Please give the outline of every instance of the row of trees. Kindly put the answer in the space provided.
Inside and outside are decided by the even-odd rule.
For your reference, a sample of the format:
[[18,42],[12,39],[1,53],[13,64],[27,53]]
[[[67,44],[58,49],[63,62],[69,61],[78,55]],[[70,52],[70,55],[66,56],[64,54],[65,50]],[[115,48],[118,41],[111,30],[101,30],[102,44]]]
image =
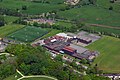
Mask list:
[[5,24],[4,16],[0,16],[0,26],[4,26]]

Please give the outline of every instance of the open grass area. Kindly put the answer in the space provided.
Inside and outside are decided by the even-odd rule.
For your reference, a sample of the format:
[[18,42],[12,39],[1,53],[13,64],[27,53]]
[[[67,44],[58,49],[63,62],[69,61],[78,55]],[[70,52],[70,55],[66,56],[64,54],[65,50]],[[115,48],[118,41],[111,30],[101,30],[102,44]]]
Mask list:
[[56,25],[67,27],[70,27],[74,25],[73,23],[61,21],[59,21],[54,24]]
[[5,22],[8,24],[13,22],[18,19],[18,17],[10,16],[5,16],[7,15],[3,16],[5,15],[0,15],[1,18],[1,16],[4,17]]
[[0,27],[0,37],[5,37],[13,32],[18,30],[24,27],[24,25],[11,24],[9,25],[5,25],[7,26]]
[[49,33],[45,35],[40,38],[41,39],[47,38],[55,35],[58,33],[62,32],[62,31],[54,29],[52,29],[52,31],[51,29]]
[[[60,2],[58,1],[60,0],[50,0],[52,1],[49,0],[49,2],[55,1],[54,2],[56,3],[48,3],[50,4],[44,3],[38,3],[32,2],[28,0],[2,0],[4,1],[0,2],[0,7],[12,9],[16,10],[14,9],[20,9],[21,12],[22,11],[23,13],[32,14],[39,14],[52,11],[55,10],[62,9],[60,8],[65,8],[65,4],[55,4]],[[25,5],[26,7],[27,5],[27,10],[22,10],[21,9],[23,8],[21,7]]]
[[97,50],[101,53],[100,54],[95,60],[94,64],[98,64],[99,69],[105,71],[103,72],[114,73],[120,73],[120,63],[119,65],[120,57],[120,39],[112,37],[106,36],[103,37],[103,38],[99,40],[88,46],[86,47],[92,50]]
[[[97,0],[97,4],[101,7],[108,9],[109,9],[110,5],[111,6],[113,7],[113,11],[120,12],[120,2],[116,3],[110,3],[110,0]],[[118,0],[118,1],[119,1],[120,0]]]
[[80,8],[74,8],[69,10],[63,11],[57,13],[60,17],[70,19],[70,20],[74,20],[75,19],[80,20],[84,22],[95,24],[101,24],[105,25],[114,26],[120,27],[119,24],[120,26],[120,16],[119,18],[120,14],[113,11],[107,10],[100,7],[95,7],[97,6],[88,5],[90,6],[84,6]]
[[8,38],[13,39],[19,41],[25,42],[29,42],[34,41],[34,40],[43,36],[49,32],[45,29],[35,27],[31,26],[26,26],[26,27],[19,30],[7,36]]
[[92,26],[90,27],[84,27],[81,29],[86,30],[90,31],[89,30],[91,31],[102,32],[111,34],[114,33],[112,34],[120,35],[120,30],[118,29],[107,28],[101,27]]

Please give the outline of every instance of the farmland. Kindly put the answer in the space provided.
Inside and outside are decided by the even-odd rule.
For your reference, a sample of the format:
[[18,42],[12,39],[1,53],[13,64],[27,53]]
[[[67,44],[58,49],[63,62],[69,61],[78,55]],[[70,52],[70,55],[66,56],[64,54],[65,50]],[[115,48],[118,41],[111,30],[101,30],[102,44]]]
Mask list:
[[7,36],[9,38],[20,41],[25,42],[30,42],[38,38],[39,38],[48,33],[48,31],[44,29],[39,28],[30,26],[26,26],[28,27],[22,28],[22,29],[15,32]]
[[98,64],[99,69],[105,71],[103,72],[115,73],[119,73],[120,71],[120,66],[119,62],[120,56],[120,50],[119,52],[120,48],[120,39],[115,38],[107,36],[105,36],[100,40],[99,40],[92,44],[87,47],[88,48],[92,50],[97,50],[101,53],[98,57],[97,59],[96,57],[94,64]]
[[11,24],[9,25],[5,25],[7,26],[0,27],[0,37],[5,37],[9,34],[20,29],[24,27],[24,25]]
[[[49,4],[45,3],[37,3],[29,1],[17,0],[5,0],[2,2],[0,2],[0,7],[2,7],[10,9],[15,9],[13,10],[17,9],[21,9],[19,10],[24,13],[34,14],[38,14],[48,12],[55,10],[62,9],[60,8],[65,8],[65,5],[63,4],[58,4],[60,5],[53,3]],[[21,7],[25,5],[26,7],[27,5],[27,10],[20,10],[23,8]],[[54,0],[50,1],[52,2]]]
[[120,12],[120,8],[119,3],[110,3],[110,0],[97,0],[97,4],[101,7],[107,9],[111,6],[113,7],[113,11],[118,12]]
[[[16,20],[18,19],[18,17],[10,16],[5,16],[7,15],[3,16],[5,21],[7,24],[11,23]],[[1,14],[0,17],[2,16]]]
[[91,31],[96,32],[103,32],[109,34],[113,34],[120,35],[120,30],[118,29],[106,28],[102,27],[101,29],[101,27],[91,26],[89,27],[84,27],[81,29],[89,31],[93,32]]
[[120,24],[120,20],[119,22],[120,18],[120,17],[117,16],[120,16],[120,14],[113,11],[107,10],[99,7],[91,6],[84,6],[80,8],[74,8],[69,10],[63,11],[57,13],[60,17],[68,19],[73,20],[75,19],[80,20],[84,22],[98,24],[102,24],[112,26],[119,26]]

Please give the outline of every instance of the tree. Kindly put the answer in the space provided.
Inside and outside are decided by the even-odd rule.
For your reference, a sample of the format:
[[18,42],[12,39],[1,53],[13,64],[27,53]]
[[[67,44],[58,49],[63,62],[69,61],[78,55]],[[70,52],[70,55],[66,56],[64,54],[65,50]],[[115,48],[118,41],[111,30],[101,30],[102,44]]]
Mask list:
[[90,3],[94,5],[96,4],[96,0],[89,0]]
[[22,10],[27,10],[27,6],[25,5],[23,5],[22,8]]
[[113,7],[111,6],[110,5],[109,10],[113,10]]

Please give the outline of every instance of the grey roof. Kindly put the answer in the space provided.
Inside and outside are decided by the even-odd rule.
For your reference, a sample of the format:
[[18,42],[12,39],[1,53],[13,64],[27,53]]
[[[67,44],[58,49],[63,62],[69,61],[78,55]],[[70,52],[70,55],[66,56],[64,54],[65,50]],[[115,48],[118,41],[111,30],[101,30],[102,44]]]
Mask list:
[[89,49],[87,49],[83,47],[72,44],[70,44],[70,48],[71,47],[77,50],[77,53],[83,53],[88,50]]

